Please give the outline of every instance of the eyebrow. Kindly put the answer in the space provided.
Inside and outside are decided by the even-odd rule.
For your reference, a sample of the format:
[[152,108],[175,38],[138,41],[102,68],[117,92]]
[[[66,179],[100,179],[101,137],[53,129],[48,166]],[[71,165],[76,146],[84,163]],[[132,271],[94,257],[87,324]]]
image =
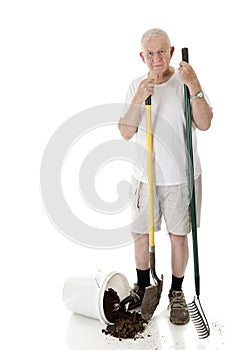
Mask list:
[[[166,48],[162,47],[158,49],[155,51],[166,50],[164,49]],[[148,50],[145,51],[147,52],[153,52],[153,50],[152,49],[148,49]]]

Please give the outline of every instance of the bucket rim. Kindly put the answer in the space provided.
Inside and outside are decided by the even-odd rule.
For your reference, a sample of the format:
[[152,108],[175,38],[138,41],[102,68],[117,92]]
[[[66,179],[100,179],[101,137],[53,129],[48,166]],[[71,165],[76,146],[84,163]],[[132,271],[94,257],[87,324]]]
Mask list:
[[106,325],[112,324],[107,318],[104,311],[103,304],[104,298],[104,294],[106,290],[106,287],[108,283],[111,279],[113,277],[116,275],[118,275],[126,282],[130,292],[130,288],[128,280],[126,276],[120,272],[116,271],[112,271],[108,273],[107,272],[105,277],[103,280],[102,284],[100,288],[99,295],[99,306],[98,304],[99,314],[100,319],[104,324],[108,324]]

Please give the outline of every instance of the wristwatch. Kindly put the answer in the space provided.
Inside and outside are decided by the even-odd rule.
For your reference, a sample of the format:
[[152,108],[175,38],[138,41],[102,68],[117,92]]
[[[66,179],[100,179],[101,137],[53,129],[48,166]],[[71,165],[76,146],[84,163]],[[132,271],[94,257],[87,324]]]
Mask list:
[[204,95],[203,91],[198,92],[196,95],[192,95],[190,96],[191,100],[202,98],[204,97]]

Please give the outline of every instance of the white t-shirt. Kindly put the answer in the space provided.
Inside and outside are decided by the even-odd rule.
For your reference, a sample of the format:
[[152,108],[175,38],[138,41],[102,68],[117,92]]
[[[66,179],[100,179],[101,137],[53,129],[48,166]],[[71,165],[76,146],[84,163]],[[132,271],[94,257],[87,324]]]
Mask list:
[[[151,98],[152,112],[153,145],[154,163],[154,183],[159,186],[180,184],[188,181],[188,156],[186,142],[186,124],[184,110],[184,86],[179,77],[178,69],[175,72],[167,82],[161,84],[155,85],[154,93]],[[141,109],[139,128],[135,136],[136,142],[136,158],[134,168],[134,176],[143,182],[147,182],[147,159],[146,136],[146,111],[143,105]],[[194,175],[196,179],[201,174],[201,166],[199,157],[197,152],[196,129],[193,124],[192,129],[193,152],[194,162]],[[130,104],[138,88],[141,81],[148,77],[145,75],[132,81],[129,88],[126,99],[126,103]]]

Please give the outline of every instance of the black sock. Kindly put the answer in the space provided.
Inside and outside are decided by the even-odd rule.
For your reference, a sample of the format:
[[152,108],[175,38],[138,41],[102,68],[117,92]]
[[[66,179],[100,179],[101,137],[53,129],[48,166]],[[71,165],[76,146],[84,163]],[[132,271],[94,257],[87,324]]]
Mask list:
[[184,277],[184,276],[180,278],[176,277],[173,274],[172,277],[172,281],[171,290],[180,291],[182,291],[182,285]]
[[145,291],[145,287],[149,286],[150,284],[150,268],[146,270],[142,270],[136,269],[137,273],[137,283],[140,291]]

